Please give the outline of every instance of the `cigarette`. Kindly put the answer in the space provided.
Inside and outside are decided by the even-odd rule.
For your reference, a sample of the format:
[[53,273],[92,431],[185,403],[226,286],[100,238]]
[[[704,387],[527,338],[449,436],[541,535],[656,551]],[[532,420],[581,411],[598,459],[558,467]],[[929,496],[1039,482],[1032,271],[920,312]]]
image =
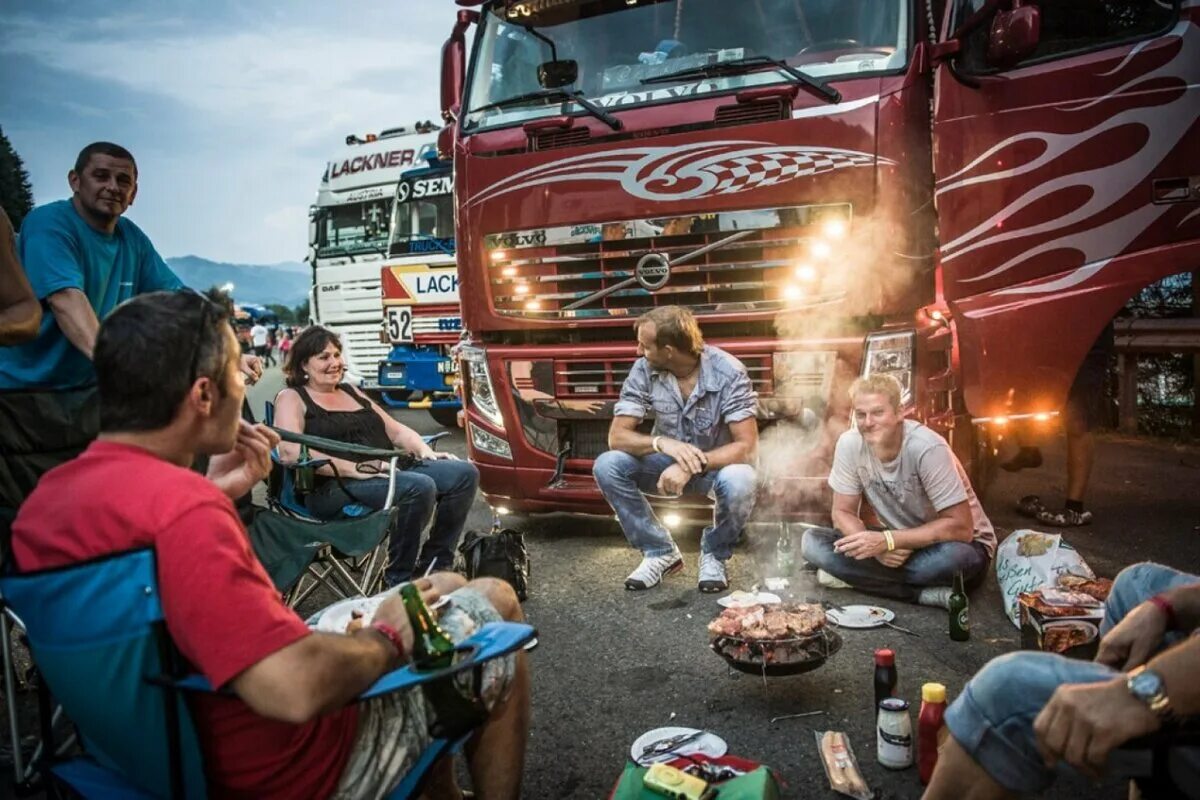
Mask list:
[[430,564],[422,577],[428,577],[432,572],[436,564],[436,559],[430,563]]

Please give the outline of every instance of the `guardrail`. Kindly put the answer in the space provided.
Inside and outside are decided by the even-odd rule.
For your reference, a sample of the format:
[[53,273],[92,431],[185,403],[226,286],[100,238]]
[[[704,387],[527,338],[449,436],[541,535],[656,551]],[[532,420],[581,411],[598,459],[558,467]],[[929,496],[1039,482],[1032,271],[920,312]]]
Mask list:
[[[1160,353],[1176,353],[1200,355],[1200,317],[1157,319],[1127,319],[1121,318],[1114,320],[1115,342],[1118,359],[1118,379],[1119,429],[1124,433],[1134,434],[1138,431],[1137,384],[1137,358],[1139,354]],[[1200,372],[1200,367],[1193,368]]]

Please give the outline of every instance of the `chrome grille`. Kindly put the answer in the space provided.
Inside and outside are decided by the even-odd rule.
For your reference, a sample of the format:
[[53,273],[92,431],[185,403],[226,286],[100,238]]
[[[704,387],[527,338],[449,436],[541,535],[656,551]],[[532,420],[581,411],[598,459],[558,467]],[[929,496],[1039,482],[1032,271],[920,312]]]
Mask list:
[[413,309],[413,317],[412,330],[415,343],[453,344],[459,340],[462,329],[461,307],[456,304],[416,306]]
[[[633,359],[566,359],[554,361],[555,395],[560,398],[585,398],[610,399],[618,397],[623,383],[634,363]],[[759,396],[771,396],[774,391],[774,384],[771,355],[739,356]]]
[[[636,315],[660,305],[685,305],[699,316],[720,313],[779,311],[798,306],[812,307],[839,302],[844,297],[841,289],[823,288],[819,281],[798,289],[795,277],[824,240],[823,233],[835,222],[845,237],[851,225],[851,210],[848,204],[833,204],[570,226],[485,236],[493,304],[498,314],[539,319],[571,319]],[[668,283],[653,291],[637,282],[638,263],[649,253],[661,254],[672,263]],[[685,259],[690,253],[725,240],[724,244],[697,257]]]

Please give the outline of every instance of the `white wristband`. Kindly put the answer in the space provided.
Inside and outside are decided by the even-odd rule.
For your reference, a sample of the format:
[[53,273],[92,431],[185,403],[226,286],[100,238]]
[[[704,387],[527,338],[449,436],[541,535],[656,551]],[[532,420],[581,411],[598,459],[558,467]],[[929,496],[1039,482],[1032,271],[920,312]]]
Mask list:
[[652,449],[658,453],[662,453],[659,443],[661,436],[654,436],[652,439]]

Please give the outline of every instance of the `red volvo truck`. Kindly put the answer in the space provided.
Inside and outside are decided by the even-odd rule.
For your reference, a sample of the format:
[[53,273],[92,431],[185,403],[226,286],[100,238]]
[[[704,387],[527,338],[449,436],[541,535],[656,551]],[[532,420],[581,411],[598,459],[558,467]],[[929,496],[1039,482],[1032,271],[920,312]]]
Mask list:
[[1003,432],[1057,415],[1084,355],[1108,321],[1137,290],[1167,275],[1200,268],[1200,0],[738,0],[532,0],[521,2],[458,0],[457,22],[442,54],[443,150],[453,151],[459,272],[467,343],[462,350],[468,447],[489,501],[525,513],[560,511],[610,513],[590,475],[592,459],[604,449],[614,401],[636,355],[632,321],[650,307],[678,303],[694,310],[709,341],[742,359],[759,393],[764,512],[826,516],[825,482],[834,440],[848,423],[847,384],[858,375],[885,371],[901,379],[910,413],[947,436],[980,485]]

